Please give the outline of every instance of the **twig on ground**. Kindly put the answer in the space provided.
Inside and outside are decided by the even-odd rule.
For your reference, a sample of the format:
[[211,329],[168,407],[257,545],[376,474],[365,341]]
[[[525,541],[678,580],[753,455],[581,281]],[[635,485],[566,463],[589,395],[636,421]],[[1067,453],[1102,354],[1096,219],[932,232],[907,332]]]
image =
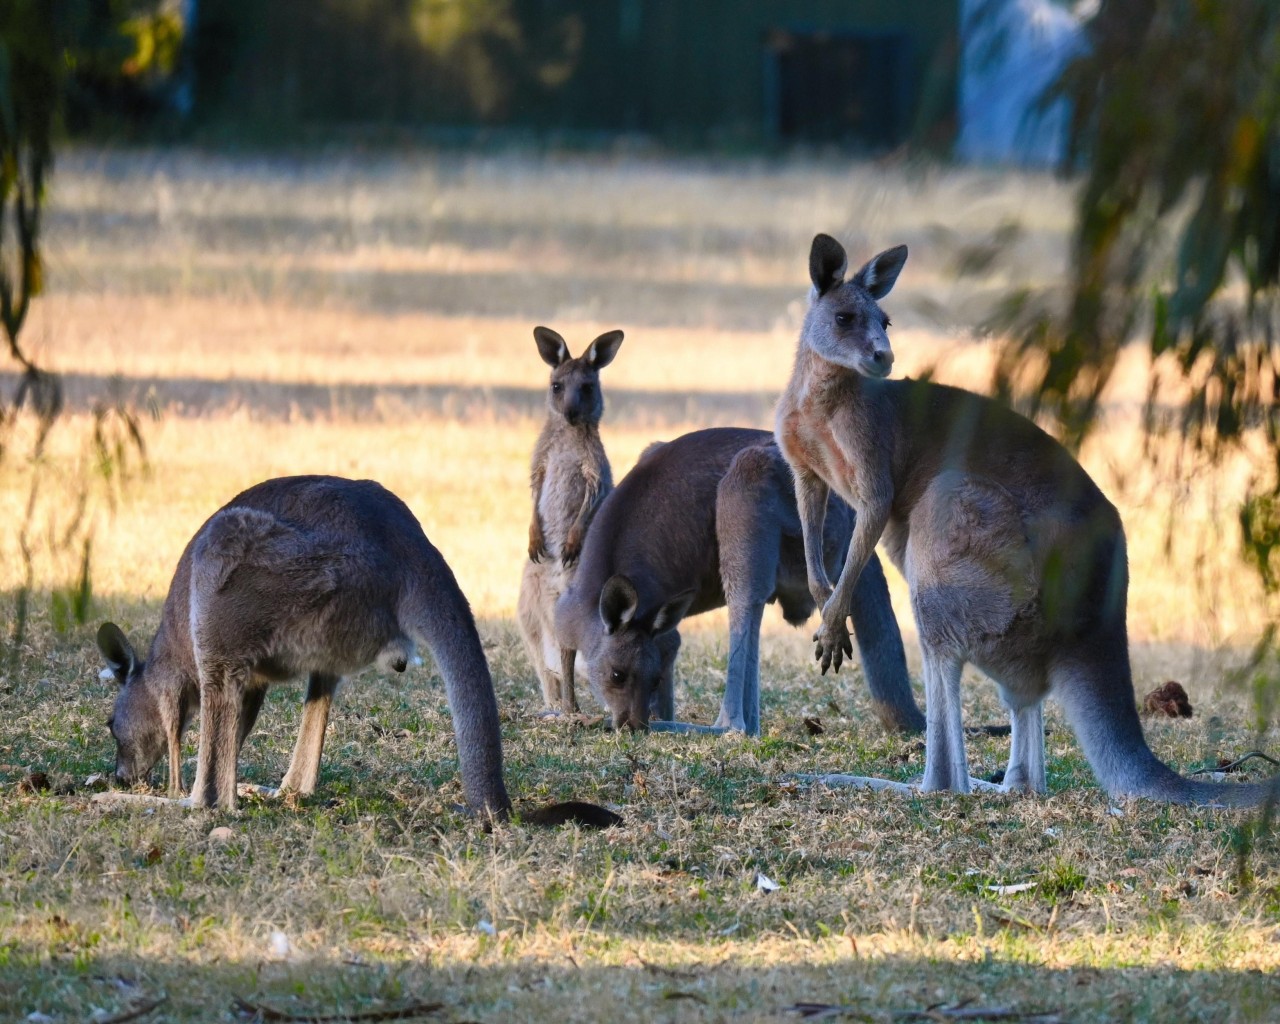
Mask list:
[[322,1014],[303,1012],[293,1013],[250,1002],[240,997],[235,997],[232,1004],[233,1010],[239,1014],[249,1016],[255,1021],[289,1022],[293,1024],[337,1024],[341,1022],[375,1022],[410,1019],[435,1013],[444,1008],[444,1003],[415,1003],[402,1007],[350,1013]]
[[99,1018],[95,1020],[95,1024],[124,1024],[137,1019],[148,1014],[162,1005],[166,1002],[168,996],[162,995],[153,999],[149,999],[107,1018]]
[[951,1006],[936,1004],[923,1010],[898,1011],[894,1015],[895,1019],[909,1021],[931,1021],[947,1024],[958,1021],[1017,1021],[1026,1024],[1067,1024],[1057,1011],[1020,1011],[1005,1007],[985,1007],[972,1005],[973,1000],[966,1000]]
[[1256,750],[1247,753],[1227,764],[1195,770],[1188,774],[1192,775],[1209,774],[1221,772],[1232,772],[1253,758],[1260,758],[1275,766],[1280,766],[1279,760],[1261,751]]
[[855,1017],[862,1020],[873,1020],[871,1016],[857,1007],[845,1004],[829,1004],[801,1002],[785,1008],[782,1012],[795,1014],[805,1019],[818,1020],[837,1017]]

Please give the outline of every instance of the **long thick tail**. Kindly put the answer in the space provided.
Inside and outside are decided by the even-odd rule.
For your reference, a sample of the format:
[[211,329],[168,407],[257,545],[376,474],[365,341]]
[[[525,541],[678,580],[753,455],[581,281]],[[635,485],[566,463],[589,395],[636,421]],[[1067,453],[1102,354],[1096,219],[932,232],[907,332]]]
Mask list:
[[466,802],[474,810],[506,818],[512,807],[504,782],[500,726],[494,686],[469,604],[444,558],[431,546],[425,567],[412,582],[401,612],[401,624],[429,647],[444,680],[457,744],[460,774]]
[[1214,804],[1239,808],[1259,806],[1280,798],[1280,776],[1261,783],[1221,783],[1196,781],[1184,778],[1157,758],[1145,741],[1136,707],[1126,647],[1122,638],[1117,644],[1101,645],[1111,656],[1076,659],[1056,667],[1052,673],[1053,693],[1066,711],[1074,731],[1097,779],[1113,797],[1139,797],[1181,804]]

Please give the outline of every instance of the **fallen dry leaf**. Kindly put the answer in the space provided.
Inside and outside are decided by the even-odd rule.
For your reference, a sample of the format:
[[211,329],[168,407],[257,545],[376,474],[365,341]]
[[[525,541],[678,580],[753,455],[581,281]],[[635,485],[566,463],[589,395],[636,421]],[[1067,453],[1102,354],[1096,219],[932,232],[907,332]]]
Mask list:
[[1145,697],[1143,703],[1144,714],[1177,718],[1192,718],[1193,710],[1185,690],[1177,681],[1169,680],[1161,686],[1149,692]]

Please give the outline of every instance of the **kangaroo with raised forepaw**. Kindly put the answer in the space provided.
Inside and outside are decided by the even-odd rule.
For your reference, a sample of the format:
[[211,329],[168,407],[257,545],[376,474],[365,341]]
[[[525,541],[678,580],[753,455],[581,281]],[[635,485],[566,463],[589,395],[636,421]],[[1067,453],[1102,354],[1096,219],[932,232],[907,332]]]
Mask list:
[[[820,233],[813,241],[809,263],[812,291],[789,384],[777,407],[775,434],[794,475],[810,589],[824,611],[815,639],[822,670],[839,666],[852,647],[845,622],[858,578],[880,540],[909,584],[923,655],[927,726],[924,790],[971,791],[960,701],[961,669],[970,662],[995,680],[1011,716],[1011,754],[1002,789],[1044,792],[1046,785],[1041,702],[1050,693],[1062,704],[1096,777],[1111,795],[1188,803],[1259,804],[1275,791],[1272,782],[1234,785],[1190,781],[1157,760],[1145,742],[1136,707],[1127,648],[1126,612],[1128,573],[1124,532],[1117,511],[1067,450],[1034,423],[988,398],[928,381],[888,380],[894,358],[880,301],[892,289],[908,255],[904,245],[879,253],[846,281],[846,252],[835,239]],[[833,588],[822,560],[823,519],[831,489],[857,510],[854,531],[843,568]],[[826,781],[867,785],[871,780],[828,775]]]

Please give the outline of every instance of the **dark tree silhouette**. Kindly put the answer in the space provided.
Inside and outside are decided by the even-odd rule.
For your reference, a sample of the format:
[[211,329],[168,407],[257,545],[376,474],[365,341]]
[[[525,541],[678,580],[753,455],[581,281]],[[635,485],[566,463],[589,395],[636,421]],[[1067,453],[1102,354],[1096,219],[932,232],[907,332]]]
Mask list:
[[[52,592],[54,624],[84,621],[89,613],[92,531],[86,511],[89,481],[81,481],[72,494],[58,493],[54,499],[70,510],[56,539],[33,540],[33,528],[43,493],[61,485],[46,481],[50,475],[43,458],[46,441],[62,409],[62,390],[58,377],[38,366],[22,345],[21,334],[33,301],[42,291],[45,277],[40,244],[41,217],[61,107],[78,61],[102,55],[104,41],[119,37],[124,20],[145,5],[118,0],[104,3],[87,0],[6,0],[0,7],[0,323],[9,360],[19,369],[18,385],[10,400],[0,399],[0,457],[7,455],[17,418],[26,410],[35,414],[37,427],[30,456],[33,470],[23,518],[4,525],[15,530],[25,572],[16,596],[14,622],[9,642],[16,658],[25,633],[30,596],[35,584],[34,547],[38,542],[56,545],[77,552],[77,580]],[[98,403],[93,412],[91,438],[97,470],[109,481],[123,470],[128,452],[143,453],[142,436],[133,412],[118,403]]]

